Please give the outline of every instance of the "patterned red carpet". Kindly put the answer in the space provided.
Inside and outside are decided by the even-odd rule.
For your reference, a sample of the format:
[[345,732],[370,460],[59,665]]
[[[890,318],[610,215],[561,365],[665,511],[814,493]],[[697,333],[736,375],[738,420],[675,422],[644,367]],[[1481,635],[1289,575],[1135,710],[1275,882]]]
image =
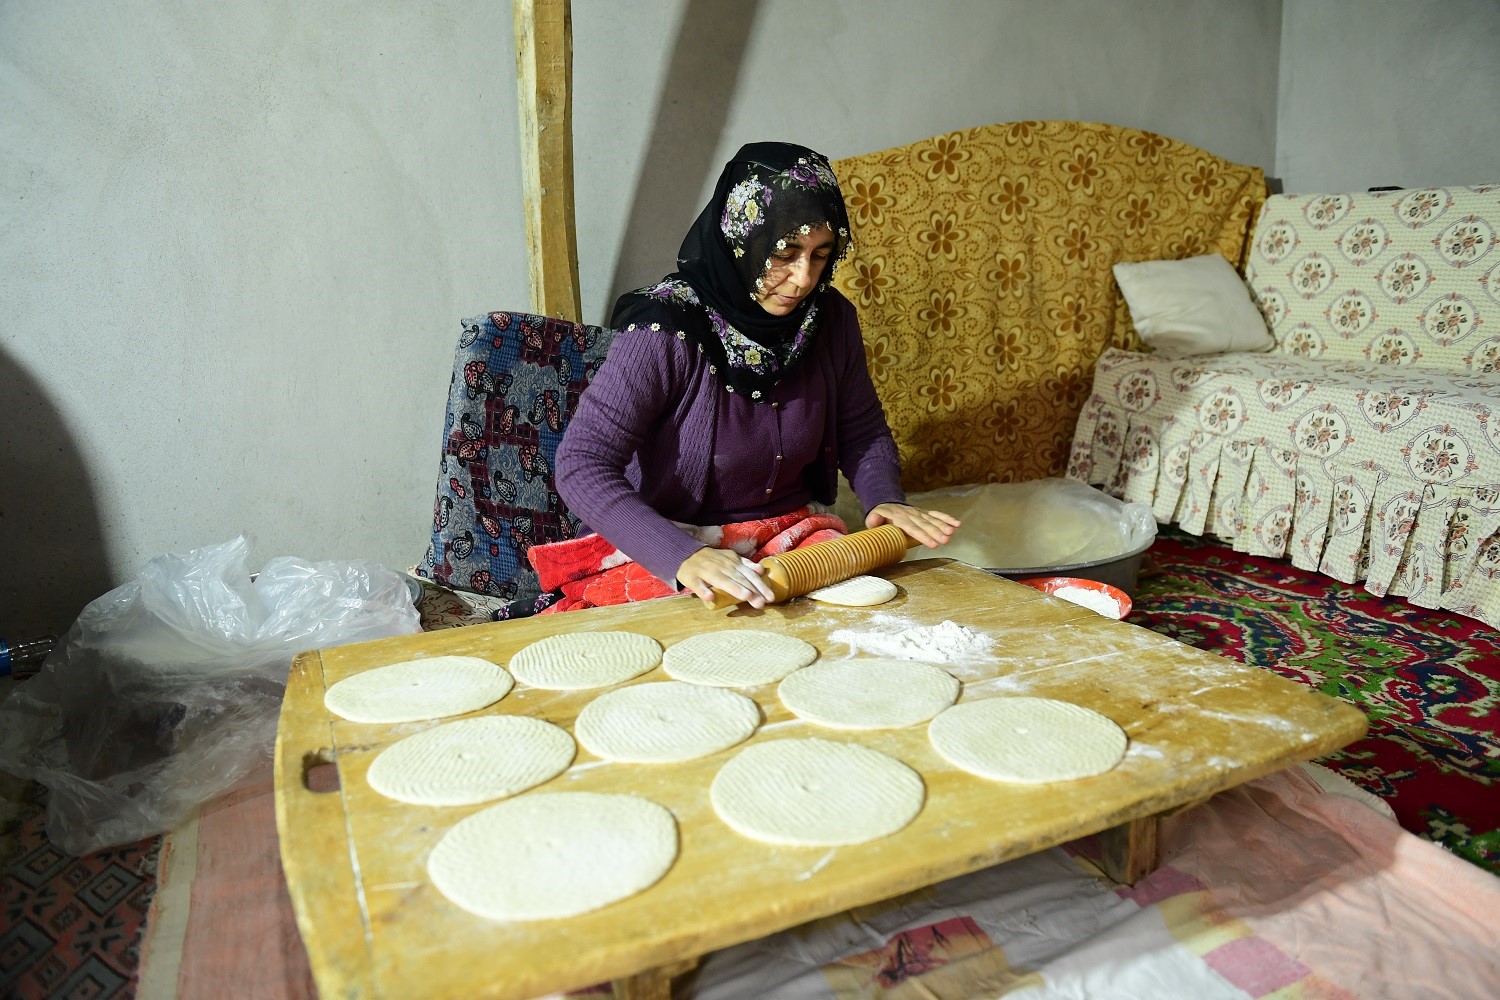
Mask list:
[[[1147,556],[1130,621],[1194,645],[1270,669],[1361,707],[1371,718],[1370,735],[1322,762],[1390,803],[1405,828],[1440,843],[1477,865],[1500,875],[1500,712],[1500,633],[1469,619],[1424,610],[1274,561],[1240,554],[1217,542],[1166,530]],[[59,854],[45,839],[40,797],[8,842],[0,891],[0,998],[132,997],[142,924],[155,888],[159,838],[77,859]]]
[[18,829],[4,839],[4,874],[0,883],[0,997],[27,1000],[34,998],[105,998],[134,996],[141,933],[156,885],[160,837],[78,858],[61,853],[45,838],[43,797],[34,795]]
[[1500,874],[1500,715],[1500,633],[1472,619],[1421,609],[1401,601],[1374,597],[1361,588],[1292,567],[1289,563],[1241,554],[1215,540],[1196,538],[1167,528],[1147,555],[1130,621],[1187,643],[1244,662],[1263,666],[1361,708],[1371,720],[1368,736],[1320,762],[1390,803],[1403,827],[1496,874]]

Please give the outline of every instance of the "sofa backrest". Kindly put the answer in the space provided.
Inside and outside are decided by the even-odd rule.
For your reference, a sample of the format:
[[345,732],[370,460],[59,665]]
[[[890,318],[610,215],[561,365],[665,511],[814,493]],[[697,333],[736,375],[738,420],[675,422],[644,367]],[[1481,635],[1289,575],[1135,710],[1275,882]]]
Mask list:
[[1252,223],[1267,192],[1261,168],[1242,166],[1157,134],[1102,124],[1032,121],[979,127],[833,163],[848,205],[856,249],[834,280],[859,311],[871,373],[901,451],[904,487],[915,491],[962,483],[1028,480],[1063,474],[1077,415],[1091,387],[1095,362],[1106,346],[1140,347],[1110,269],[1115,262],[1187,257],[1215,252],[1242,267]]
[[528,556],[531,546],[573,538],[581,524],[559,497],[554,482],[555,453],[581,396],[602,364],[615,332],[545,316],[508,312],[493,312],[463,321],[450,381],[429,545],[416,573],[443,586],[511,600],[504,617],[524,617],[547,605]]
[[1500,332],[1500,185],[1324,195],[1277,195],[1268,199],[1257,223],[1244,275],[1282,353],[1340,361],[1477,373],[1495,371]]

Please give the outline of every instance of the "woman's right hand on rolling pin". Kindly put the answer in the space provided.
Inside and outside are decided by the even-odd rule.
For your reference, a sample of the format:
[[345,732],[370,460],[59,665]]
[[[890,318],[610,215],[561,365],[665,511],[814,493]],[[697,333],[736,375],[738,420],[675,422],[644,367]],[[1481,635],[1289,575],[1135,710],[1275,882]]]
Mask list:
[[676,579],[681,586],[699,596],[707,606],[712,607],[714,595],[710,588],[715,588],[756,608],[763,608],[774,596],[760,575],[763,571],[760,565],[743,558],[731,550],[703,547],[687,558],[677,570]]

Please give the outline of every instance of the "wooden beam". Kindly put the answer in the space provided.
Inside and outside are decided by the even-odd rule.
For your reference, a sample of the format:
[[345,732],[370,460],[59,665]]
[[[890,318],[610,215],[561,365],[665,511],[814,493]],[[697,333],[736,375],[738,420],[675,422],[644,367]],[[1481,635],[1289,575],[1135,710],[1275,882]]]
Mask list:
[[571,118],[571,0],[514,0],[520,133],[532,311],[581,323],[574,200]]
[[1103,868],[1107,876],[1117,883],[1132,885],[1156,869],[1161,861],[1158,836],[1159,816],[1154,815],[1139,819],[1102,831],[1099,836]]
[[679,961],[663,967],[647,971],[627,978],[614,980],[612,984],[613,1000],[672,1000],[671,980],[691,971],[697,967],[699,959],[695,957]]

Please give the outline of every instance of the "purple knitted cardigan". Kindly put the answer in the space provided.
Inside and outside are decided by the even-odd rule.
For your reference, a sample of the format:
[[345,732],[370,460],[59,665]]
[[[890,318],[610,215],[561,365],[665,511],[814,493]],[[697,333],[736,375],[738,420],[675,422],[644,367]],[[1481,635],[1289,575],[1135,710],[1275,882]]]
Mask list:
[[[600,370],[582,396],[556,455],[556,486],[565,504],[586,524],[657,577],[672,584],[681,562],[704,545],[671,522],[698,524],[711,466],[764,469],[772,457],[757,453],[736,454],[736,441],[715,441],[723,383],[710,372],[707,357],[670,330],[641,325],[618,333]],[[842,469],[866,510],[885,502],[904,502],[897,449],[867,371],[855,308],[836,290],[828,290],[821,306],[826,312],[813,346],[778,388],[783,398],[793,395],[812,413],[823,412],[822,454],[804,473],[811,498],[830,505],[835,500],[838,470]],[[756,404],[755,419],[780,420],[779,404]]]

